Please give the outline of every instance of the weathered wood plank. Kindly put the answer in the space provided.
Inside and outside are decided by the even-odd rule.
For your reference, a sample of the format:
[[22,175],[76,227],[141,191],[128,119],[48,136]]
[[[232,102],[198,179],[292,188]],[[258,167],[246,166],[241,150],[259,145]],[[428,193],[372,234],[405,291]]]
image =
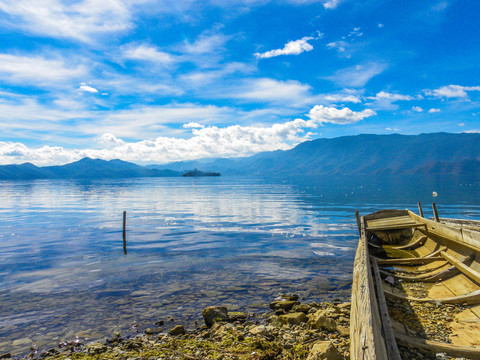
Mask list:
[[376,261],[373,258],[372,262],[377,292],[377,297],[380,310],[381,320],[383,332],[388,352],[389,360],[402,360],[396,343],[391,322],[389,316],[387,304],[385,299],[383,290],[382,281]]
[[429,257],[413,258],[403,259],[399,258],[393,259],[382,259],[375,257],[375,259],[379,265],[423,265],[431,262],[438,261],[444,261],[444,259],[440,256],[438,256],[433,257]]
[[403,281],[410,282],[416,282],[420,281],[427,282],[435,282],[447,279],[460,273],[460,272],[455,266],[451,266],[446,269],[438,272],[422,274],[423,275],[412,276],[397,274],[388,271],[380,270],[380,272],[386,276],[392,276],[398,279],[402,279]]
[[460,261],[454,258],[454,257],[443,251],[440,254],[441,256],[465,275],[471,279],[478,283],[480,283],[480,273],[472,269]]
[[427,239],[427,236],[423,235],[419,237],[419,239],[412,243],[402,246],[398,246],[392,247],[392,249],[401,250],[413,250],[423,245]]
[[381,321],[370,268],[370,262],[365,227],[365,218],[361,216],[361,234],[354,264],[354,272],[352,290],[352,302],[350,322],[350,355],[352,360],[381,359],[389,359],[385,342],[382,332]]
[[391,291],[385,288],[384,289],[384,293],[388,296],[392,298],[397,298],[410,301],[425,302],[431,303],[454,304],[464,304],[462,303],[471,304],[480,304],[480,290],[475,291],[467,294],[451,297],[441,298],[418,298],[409,296],[402,294],[398,294]]
[[444,352],[451,356],[458,357],[465,357],[471,359],[480,359],[480,348],[476,347],[462,346],[432,341],[420,338],[416,338],[406,335],[398,333],[395,333],[395,337],[400,345],[408,347],[420,348],[435,353]]

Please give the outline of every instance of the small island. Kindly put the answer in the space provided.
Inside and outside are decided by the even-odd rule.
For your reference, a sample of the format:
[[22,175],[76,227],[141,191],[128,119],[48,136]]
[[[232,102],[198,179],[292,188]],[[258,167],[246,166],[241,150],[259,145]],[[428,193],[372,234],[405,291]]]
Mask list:
[[203,172],[199,170],[195,169],[193,170],[183,174],[182,177],[195,177],[214,176],[219,176],[222,174],[215,172]]

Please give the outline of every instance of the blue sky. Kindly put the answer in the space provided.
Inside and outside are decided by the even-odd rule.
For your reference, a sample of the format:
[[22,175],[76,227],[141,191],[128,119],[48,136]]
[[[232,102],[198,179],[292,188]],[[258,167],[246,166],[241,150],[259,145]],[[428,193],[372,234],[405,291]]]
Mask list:
[[77,160],[85,156],[108,159],[118,158],[142,164],[167,162],[208,157],[231,157],[252,155],[256,152],[290,148],[304,140],[364,133],[387,134],[391,133],[412,134],[435,132],[480,132],[480,45],[479,26],[480,1],[285,0],[281,1],[256,0],[101,0],[0,0],[0,164],[31,162],[38,165],[61,164]]

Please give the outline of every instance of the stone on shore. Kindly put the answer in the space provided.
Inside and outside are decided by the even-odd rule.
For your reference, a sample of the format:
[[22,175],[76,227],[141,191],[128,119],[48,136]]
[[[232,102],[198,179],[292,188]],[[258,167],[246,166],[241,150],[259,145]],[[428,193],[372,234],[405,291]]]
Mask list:
[[340,354],[333,344],[329,341],[319,341],[314,344],[309,353],[307,360],[342,360],[344,359]]
[[228,311],[226,307],[220,306],[211,306],[206,308],[202,311],[202,314],[206,325],[208,326],[206,327],[211,327],[214,323],[216,321],[225,321],[229,320]]
[[328,310],[319,310],[313,314],[310,315],[308,322],[313,329],[325,329],[329,331],[336,331],[337,329],[337,325],[335,321],[332,317],[332,313],[327,309]]
[[288,301],[282,300],[280,301],[275,301],[271,303],[269,305],[272,310],[279,310],[290,311],[292,308],[297,302],[295,301]]
[[247,319],[248,315],[248,313],[241,311],[233,311],[228,313],[229,321],[244,321]]
[[278,321],[282,324],[297,325],[301,323],[307,322],[308,320],[307,316],[302,312],[297,312],[293,313],[290,313],[283,315],[278,316]]
[[183,325],[178,325],[174,327],[169,331],[169,335],[173,336],[177,336],[182,335],[186,333],[185,329]]

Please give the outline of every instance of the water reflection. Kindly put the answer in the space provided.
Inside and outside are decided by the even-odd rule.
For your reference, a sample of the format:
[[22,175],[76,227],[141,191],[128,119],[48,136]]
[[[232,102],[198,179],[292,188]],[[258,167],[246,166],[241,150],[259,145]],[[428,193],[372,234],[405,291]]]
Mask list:
[[[11,346],[13,340],[27,337],[39,345],[50,345],[63,338],[78,336],[100,338],[117,330],[128,333],[134,323],[141,329],[169,316],[178,317],[187,325],[200,318],[199,311],[205,306],[222,303],[233,309],[257,310],[280,292],[297,292],[313,301],[348,297],[351,269],[357,238],[353,214],[357,208],[363,213],[386,207],[415,208],[417,201],[431,202],[432,187],[440,194],[436,199],[442,216],[479,218],[478,182],[469,182],[444,184],[438,181],[425,182],[418,186],[418,179],[384,181],[356,178],[320,178],[278,182],[269,179],[226,178],[180,178],[119,180],[0,182],[0,191],[3,201],[0,207],[0,298],[4,310],[0,316],[0,349],[21,353],[25,348]],[[127,256],[123,256],[122,231],[122,213],[127,210]]]

